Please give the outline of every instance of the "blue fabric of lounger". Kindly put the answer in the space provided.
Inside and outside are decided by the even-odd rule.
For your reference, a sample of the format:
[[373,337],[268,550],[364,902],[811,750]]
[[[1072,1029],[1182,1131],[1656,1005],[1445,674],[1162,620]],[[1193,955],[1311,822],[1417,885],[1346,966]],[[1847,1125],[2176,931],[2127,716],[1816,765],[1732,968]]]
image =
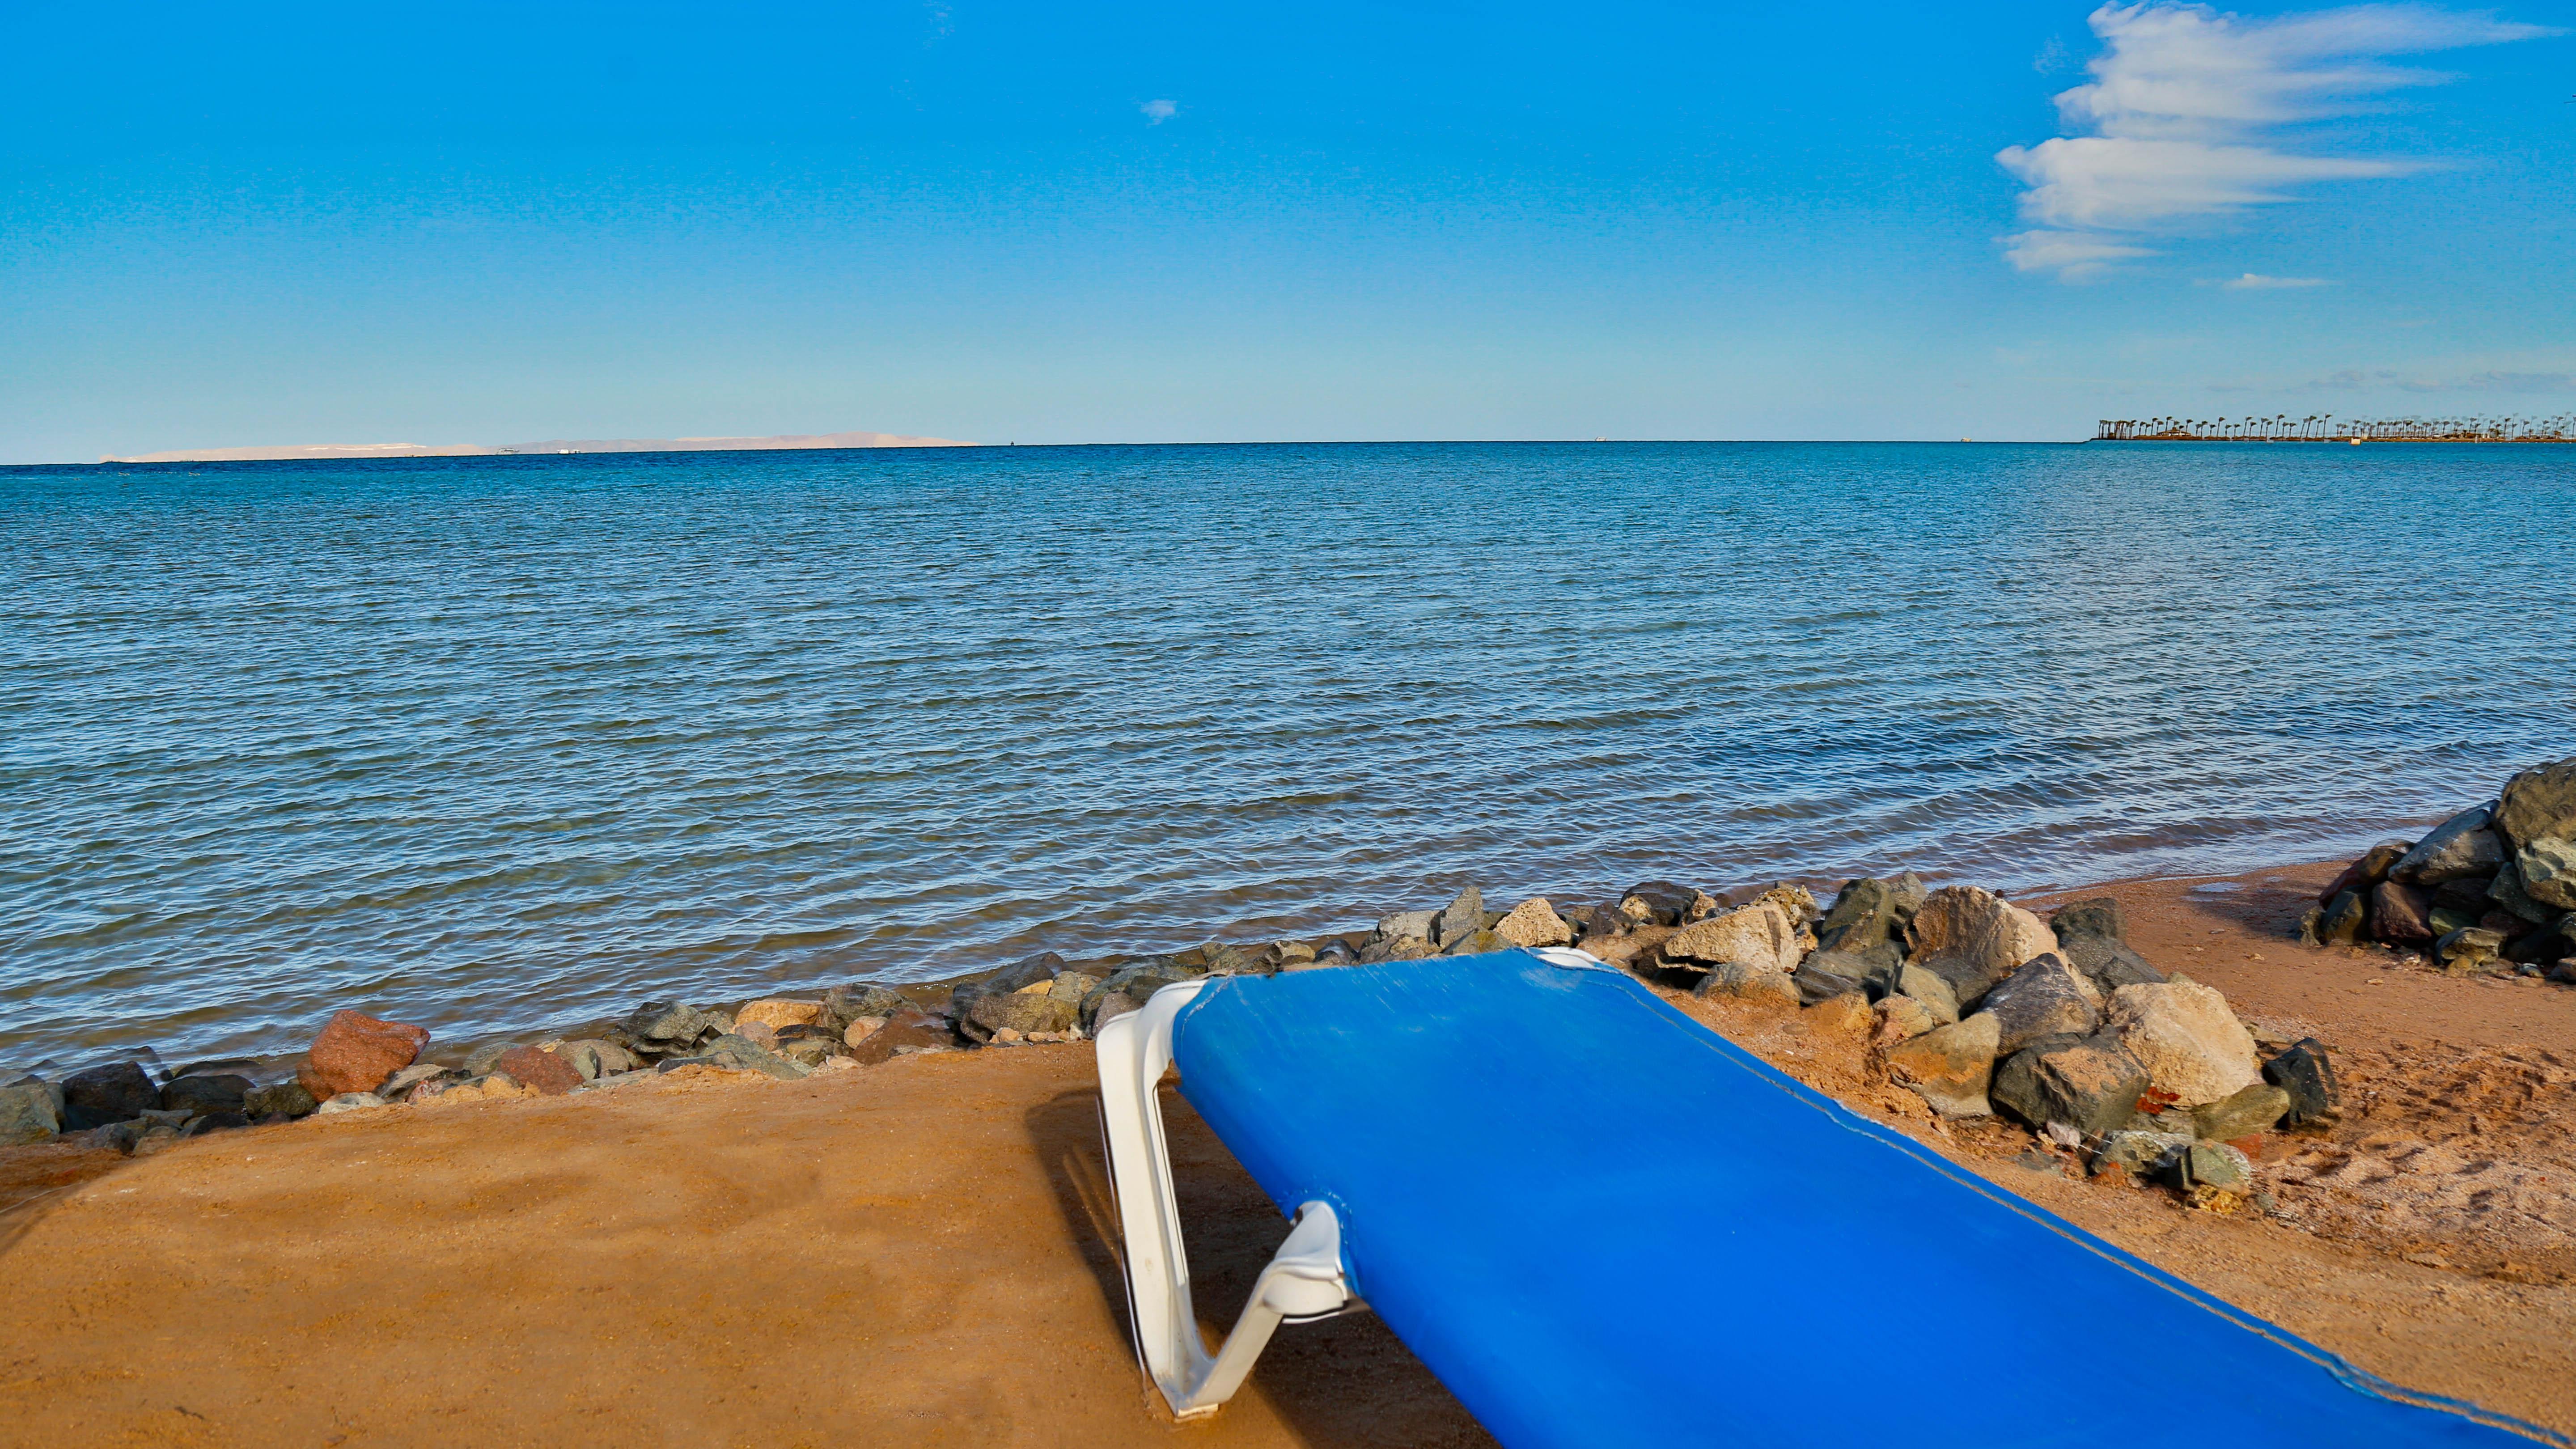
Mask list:
[[1625,973],[1506,953],[1212,980],[1180,1016],[1174,1040],[1182,1092],[1284,1213],[1317,1198],[1336,1206],[1355,1290],[1506,1446],[1905,1445],[1909,1449],[2093,1446],[2110,1441],[2366,1446],[2486,1445],[2563,1439],[2470,1406],[2398,1390],[1995,1187],[1791,1080],[1668,1006]]

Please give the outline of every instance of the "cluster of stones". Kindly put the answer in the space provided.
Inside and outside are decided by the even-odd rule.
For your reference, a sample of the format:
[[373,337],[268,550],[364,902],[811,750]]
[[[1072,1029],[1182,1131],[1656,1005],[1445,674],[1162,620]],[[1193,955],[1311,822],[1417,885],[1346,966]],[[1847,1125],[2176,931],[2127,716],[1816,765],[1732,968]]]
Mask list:
[[0,1084],[0,1144],[28,1143],[61,1136],[142,1156],[201,1133],[400,1104],[427,1107],[572,1093],[694,1067],[791,1079],[864,1066],[914,1052],[955,1050],[962,1044],[946,1017],[920,1010],[891,988],[864,982],[809,998],[766,997],[730,1009],[654,1002],[582,1036],[530,1045],[493,1044],[473,1051],[458,1066],[424,1062],[430,1031],[345,1009],[331,1017],[291,1076],[262,1083],[259,1062],[240,1059],[192,1064],[157,1082],[141,1061],[98,1064],[51,1082],[28,1074]]
[[2048,921],[1974,886],[1929,890],[1914,876],[1849,881],[1826,911],[1805,887],[1785,883],[1739,897],[1669,881],[1645,881],[1613,901],[1559,908],[1543,897],[1491,911],[1473,886],[1441,908],[1391,913],[1368,931],[1073,963],[1049,952],[953,987],[941,1013],[876,983],[721,1007],[655,1002],[566,1040],[481,1048],[455,1066],[423,1062],[427,1030],[343,1010],[326,1025],[292,1079],[260,1085],[241,1063],[200,1063],[156,1084],[139,1062],[106,1063],[50,1084],[30,1078],[0,1088],[0,1141],[28,1141],[59,1131],[144,1153],[196,1132],[402,1103],[423,1107],[594,1090],[657,1073],[699,1068],[794,1079],[917,1053],[1081,1040],[1174,982],[1570,945],[1669,985],[1803,1013],[1826,1027],[1865,1033],[1887,1073],[1948,1119],[2004,1114],[2086,1156],[2096,1170],[2161,1175],[2195,1191],[2247,1191],[2251,1181],[2242,1144],[2259,1132],[2316,1119],[2334,1106],[2333,1076],[2323,1048],[2303,1041],[2265,1059],[2217,990],[2157,970],[2128,945],[2117,902],[2104,898],[2063,907]]
[[[1590,954],[1691,988],[1698,997],[1726,997],[1801,1012],[1828,1029],[1864,1031],[1890,1079],[1912,1090],[1944,1119],[2005,1115],[2084,1157],[2092,1171],[2159,1177],[2206,1199],[2250,1194],[2254,1181],[2246,1149],[2262,1132],[2321,1119],[2337,1102],[2327,1050],[2311,1039],[2266,1054],[2216,989],[2158,970],[2128,944],[2119,903],[2106,897],[2065,905],[2047,921],[1989,891],[1967,886],[1930,890],[1910,876],[1848,881],[1826,911],[1803,886],[1780,884],[1741,900],[1659,880],[1635,887],[1615,904],[1554,911],[1545,900],[1524,903],[1488,928],[1506,944],[1553,944],[1569,938]],[[1467,917],[1479,904],[1470,893],[1444,912],[1388,917],[1359,954],[1365,959],[1496,948],[1470,931]]]
[[2303,939],[2313,945],[2378,945],[2427,956],[2450,974],[2516,972],[2576,985],[2576,758],[2515,774],[2495,800],[2454,815],[2420,840],[2384,841],[2350,864],[2324,891],[2302,926]]

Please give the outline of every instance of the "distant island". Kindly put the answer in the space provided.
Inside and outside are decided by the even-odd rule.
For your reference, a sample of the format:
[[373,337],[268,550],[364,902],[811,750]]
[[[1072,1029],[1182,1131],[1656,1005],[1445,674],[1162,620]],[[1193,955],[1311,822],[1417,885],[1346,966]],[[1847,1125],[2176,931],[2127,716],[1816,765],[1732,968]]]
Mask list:
[[503,445],[448,444],[305,445],[175,450],[128,456],[102,455],[100,463],[154,463],[489,456],[504,455],[716,451],[809,450],[926,447],[970,447],[978,444],[947,439],[855,431],[816,435],[778,435],[762,437],[691,437],[671,439],[611,439],[555,440]]
[[2200,442],[2562,442],[2576,441],[2576,415],[2546,418],[2492,417],[2448,419],[2338,419],[2329,414],[2294,418],[2285,415],[2190,419],[2175,417],[2099,420],[2093,441]]

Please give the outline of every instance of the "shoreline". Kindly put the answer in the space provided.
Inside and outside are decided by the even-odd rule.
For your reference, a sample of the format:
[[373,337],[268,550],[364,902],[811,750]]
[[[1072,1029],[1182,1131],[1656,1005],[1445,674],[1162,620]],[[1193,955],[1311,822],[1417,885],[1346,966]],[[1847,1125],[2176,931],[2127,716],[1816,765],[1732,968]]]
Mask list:
[[[788,1080],[716,1064],[636,1074],[621,1087],[445,1108],[377,1108],[180,1140],[141,1158],[70,1145],[0,1149],[0,1240],[22,1292],[5,1344],[22,1443],[130,1436],[190,1444],[262,1443],[324,1429],[390,1443],[434,1415],[469,1438],[574,1432],[669,1381],[681,1402],[630,1432],[646,1442],[806,1443],[799,1425],[933,1442],[1129,1443],[1159,1416],[1131,1361],[1098,1152],[1088,1045],[1039,1041],[905,1056]],[[2090,1177],[2018,1122],[1940,1118],[1876,1064],[1868,1038],[1805,1008],[1656,987],[1677,1010],[2002,1186],[2384,1378],[2576,1431],[2576,1150],[2576,990],[2530,977],[2452,976],[2377,949],[2299,946],[2298,919],[2340,867],[2322,862],[2228,876],[2135,880],[2015,899],[2034,908],[2103,895],[2122,902],[2137,951],[2219,989],[2262,1037],[2315,1036],[2332,1046],[2347,1100],[2339,1121],[2270,1135],[2251,1155],[2275,1211],[2198,1212],[2157,1184]],[[1243,1397],[1205,1430],[1210,1444],[1488,1443],[1382,1326],[1365,1316],[1283,1334]],[[1173,1095],[1176,1165],[1210,1314],[1228,1315],[1279,1234],[1275,1213]]]

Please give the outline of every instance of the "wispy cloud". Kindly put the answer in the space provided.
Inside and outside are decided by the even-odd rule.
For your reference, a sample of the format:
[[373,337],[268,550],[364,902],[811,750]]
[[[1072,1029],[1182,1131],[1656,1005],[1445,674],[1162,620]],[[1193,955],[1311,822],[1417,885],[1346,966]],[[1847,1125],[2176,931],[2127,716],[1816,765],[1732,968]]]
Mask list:
[[2235,278],[2212,281],[2205,278],[2199,285],[2214,285],[2231,290],[2301,289],[2335,285],[2330,279],[2302,277],[2277,277],[2247,272]]
[[1169,99],[1155,99],[1140,103],[1139,111],[1147,118],[1149,125],[1159,125],[1176,115],[1178,108],[1175,102]]
[[2284,149],[2281,128],[2367,109],[2374,97],[2452,79],[2442,73],[2390,65],[2388,57],[2529,39],[2556,33],[2548,28],[2411,4],[2370,4],[2251,20],[2199,5],[2150,0],[2130,5],[2105,4],[2088,18],[2106,51],[2086,66],[2093,79],[2054,98],[2067,135],[1997,153],[1997,161],[2025,184],[2020,210],[2036,229],[2005,239],[2007,257],[2018,268],[2079,280],[2118,260],[2156,253],[2140,241],[2172,234],[2194,223],[2289,199],[2303,183],[2397,176],[2421,164],[2397,159],[2336,156]]
[[2405,374],[2392,369],[2344,369],[2309,381],[2296,391],[2308,392],[2346,392],[2382,389],[2418,394],[2480,394],[2543,395],[2576,393],[2576,375],[2564,372],[2527,372],[2491,370],[2444,378]]

